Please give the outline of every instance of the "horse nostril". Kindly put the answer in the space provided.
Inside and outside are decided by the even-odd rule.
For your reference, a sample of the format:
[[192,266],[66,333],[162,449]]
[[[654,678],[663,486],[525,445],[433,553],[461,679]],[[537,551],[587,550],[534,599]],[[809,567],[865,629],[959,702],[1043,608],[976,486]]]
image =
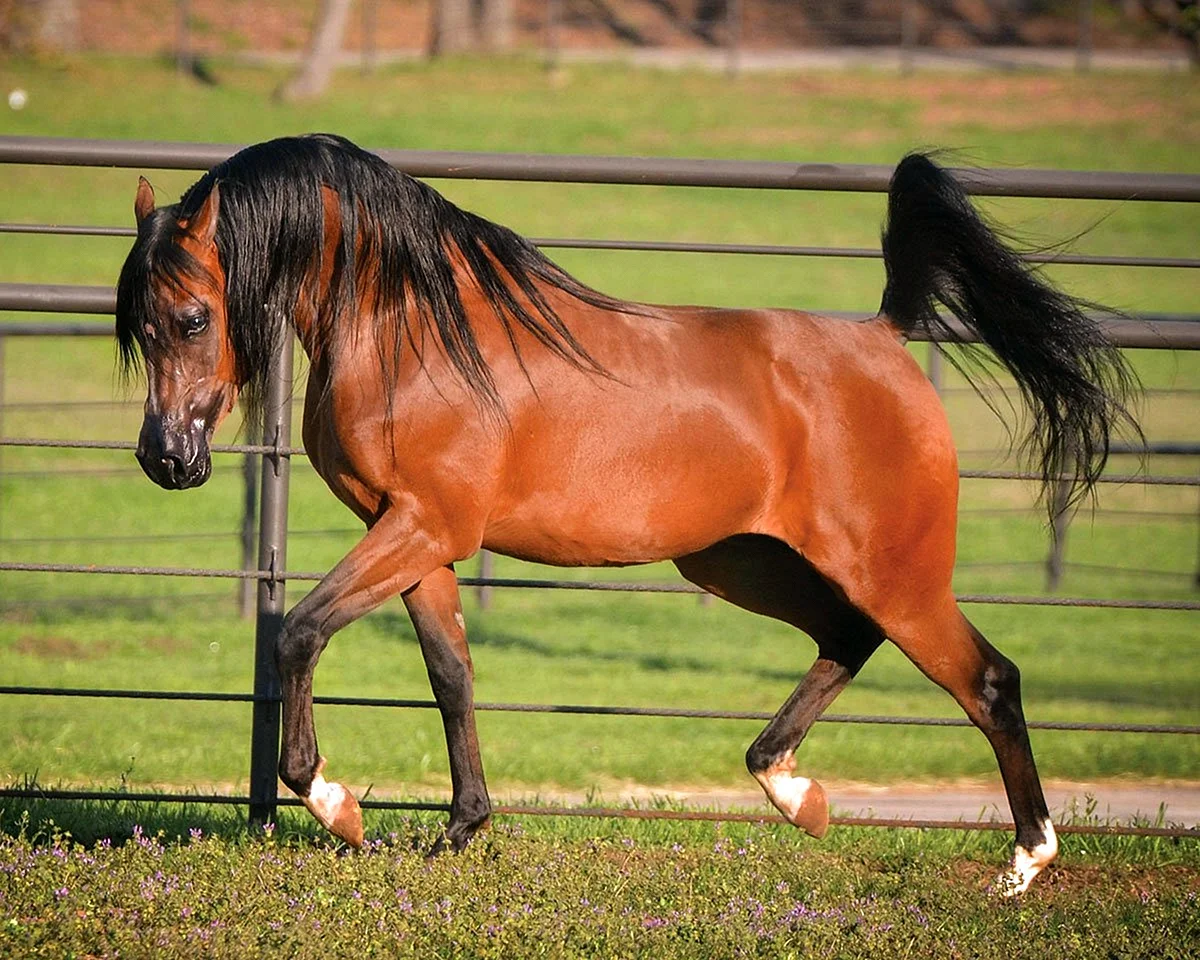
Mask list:
[[186,475],[184,460],[178,455],[171,453],[165,453],[161,458],[161,464],[165,467],[170,478],[173,482],[178,483],[182,482]]

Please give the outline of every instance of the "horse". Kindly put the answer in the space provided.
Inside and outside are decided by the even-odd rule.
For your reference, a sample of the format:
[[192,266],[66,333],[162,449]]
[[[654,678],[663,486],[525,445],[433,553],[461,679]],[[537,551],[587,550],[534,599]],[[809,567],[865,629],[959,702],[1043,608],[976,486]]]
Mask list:
[[482,549],[546,564],[601,566],[672,560],[684,578],[738,607],[791,624],[816,641],[817,658],[745,754],[749,771],[786,820],[818,839],[828,829],[828,801],[819,782],[796,774],[796,752],[811,726],[886,638],[955,699],[993,748],[1015,822],[1015,846],[1001,889],[1019,895],[1058,852],[1024,720],[1018,671],[962,613],[952,592],[958,485],[957,455],[939,398],[904,344],[914,332],[986,343],[1028,401],[1030,452],[1047,484],[1068,478],[1077,497],[1090,492],[1105,464],[1112,432],[1128,424],[1137,379],[1080,301],[1051,286],[977,213],[955,176],[924,153],[905,155],[891,177],[882,242],[886,276],[879,313],[868,322],[831,319],[793,310],[647,305],[604,295],[571,276],[518,234],[468,212],[341,137],[317,133],[256,144],[215,165],[173,205],[157,206],[151,184],[140,178],[134,205],[138,233],[119,276],[116,316],[119,355],[127,374],[144,366],[149,390],[135,456],[150,479],[167,490],[199,486],[209,477],[211,435],[239,398],[256,411],[281,337],[293,328],[310,363],[302,440],[315,471],[365,526],[364,538],[286,615],[274,653],[282,690],[281,780],[332,834],[355,848],[363,843],[362,811],[346,787],[325,778],[312,715],[312,673],[333,633],[398,594],[411,617],[445,729],[452,783],[449,820],[431,852],[463,849],[491,813],[474,718],[473,673],[454,565]]

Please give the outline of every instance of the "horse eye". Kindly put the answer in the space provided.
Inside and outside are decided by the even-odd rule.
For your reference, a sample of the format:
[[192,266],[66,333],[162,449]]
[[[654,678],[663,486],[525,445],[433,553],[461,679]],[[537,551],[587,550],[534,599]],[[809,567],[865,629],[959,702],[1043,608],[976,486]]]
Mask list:
[[192,337],[201,333],[208,327],[208,315],[205,313],[186,315],[181,321],[185,336]]

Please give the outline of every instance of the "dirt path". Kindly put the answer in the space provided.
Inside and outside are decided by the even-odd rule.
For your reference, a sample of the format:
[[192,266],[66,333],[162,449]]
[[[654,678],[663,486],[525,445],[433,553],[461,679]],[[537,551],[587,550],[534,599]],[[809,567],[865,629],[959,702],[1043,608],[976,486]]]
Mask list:
[[[860,783],[828,782],[824,784],[835,815],[911,819],[1010,819],[1009,809],[1002,787],[955,783],[870,785]],[[1106,782],[1096,783],[1048,782],[1044,786],[1053,817],[1060,821],[1073,810],[1082,815],[1094,800],[1093,817],[1123,821],[1139,816],[1156,823],[1160,806],[1165,805],[1166,822],[1200,827],[1200,783],[1160,783]],[[634,802],[645,804],[659,797],[697,808],[760,810],[768,807],[762,793],[755,788],[744,790],[678,787],[651,788],[625,784],[604,792],[599,796],[567,791],[539,791],[536,798],[543,803],[615,806]],[[528,792],[498,790],[492,797],[497,804],[530,799]]]

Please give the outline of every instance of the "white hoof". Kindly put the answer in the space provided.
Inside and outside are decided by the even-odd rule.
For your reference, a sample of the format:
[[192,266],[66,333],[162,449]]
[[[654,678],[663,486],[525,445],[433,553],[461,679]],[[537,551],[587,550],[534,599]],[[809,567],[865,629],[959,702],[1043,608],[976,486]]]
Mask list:
[[828,802],[824,790],[818,782],[808,778],[791,776],[790,771],[794,766],[794,762],[783,762],[755,775],[773,805],[793,824],[815,838],[822,838],[827,831],[829,820]]
[[305,806],[326,829],[353,847],[361,847],[363,842],[363,830],[361,813],[358,802],[342,784],[327,782],[320,773],[314,777],[308,796],[302,798]]
[[1019,896],[1025,892],[1036,875],[1056,857],[1058,849],[1057,838],[1051,821],[1047,819],[1043,824],[1045,839],[1031,850],[1017,844],[1009,869],[998,878],[995,889],[999,895],[1005,897]]

